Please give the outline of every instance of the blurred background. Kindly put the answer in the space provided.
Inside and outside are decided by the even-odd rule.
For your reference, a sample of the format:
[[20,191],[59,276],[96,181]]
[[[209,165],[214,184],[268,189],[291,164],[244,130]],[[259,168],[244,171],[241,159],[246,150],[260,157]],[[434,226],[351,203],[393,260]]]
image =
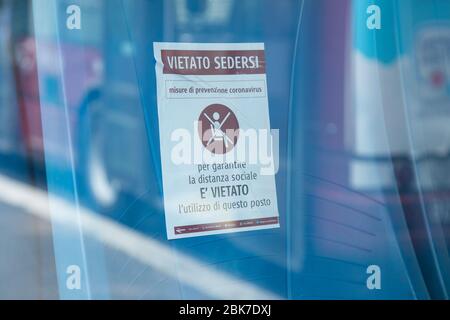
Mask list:
[[[450,298],[450,0],[129,0],[0,0],[0,299],[438,299]],[[280,168],[276,179],[281,228],[167,241],[165,228],[157,111],[155,64],[152,47],[154,41],[216,43],[264,42],[266,50],[270,126],[280,132]],[[381,288],[367,287],[369,265],[380,268]],[[72,24],[78,9],[80,25]]]

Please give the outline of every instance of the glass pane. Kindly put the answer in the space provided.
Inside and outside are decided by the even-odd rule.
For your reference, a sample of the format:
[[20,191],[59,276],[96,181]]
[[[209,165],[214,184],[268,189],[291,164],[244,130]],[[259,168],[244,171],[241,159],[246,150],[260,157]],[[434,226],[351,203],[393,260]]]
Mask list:
[[[449,157],[449,82],[450,0],[323,0],[0,0],[0,294],[0,298],[124,299],[447,299],[450,290],[448,171]],[[230,159],[241,151],[244,159]],[[203,157],[194,158],[199,149]]]

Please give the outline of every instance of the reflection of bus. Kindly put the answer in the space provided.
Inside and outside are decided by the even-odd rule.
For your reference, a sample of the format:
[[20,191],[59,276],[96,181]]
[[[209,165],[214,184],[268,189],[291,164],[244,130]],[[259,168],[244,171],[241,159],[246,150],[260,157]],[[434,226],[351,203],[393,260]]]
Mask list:
[[[58,130],[57,126],[64,121],[64,109],[59,107],[64,98],[67,102],[72,121],[77,122],[77,113],[79,113],[79,107],[84,96],[89,89],[99,84],[101,77],[101,55],[99,49],[100,34],[92,36],[88,41],[75,37],[65,37],[63,43],[57,43],[49,41],[42,46],[46,49],[42,54],[45,58],[39,66],[39,72],[43,80],[39,88],[36,60],[36,50],[31,17],[31,1],[16,1],[13,6],[17,18],[14,23],[17,24],[14,44],[18,83],[23,115],[23,120],[28,128],[26,136],[26,143],[31,152],[40,154],[44,153],[43,147],[40,112],[40,99],[47,104],[53,105],[53,114],[54,118],[51,122],[55,125],[54,130]],[[64,89],[58,80],[59,74],[57,74],[58,53],[60,46],[63,53],[69,55],[72,63],[64,66],[65,81],[68,83]],[[62,152],[58,136],[55,134],[50,136],[51,140],[46,142],[50,147],[46,149],[50,156],[61,157],[68,156]],[[49,29],[49,39],[56,30]],[[60,1],[61,9],[65,11],[64,2]],[[76,69],[78,65],[83,65],[83,70]],[[101,15],[92,17],[92,19],[97,19]],[[39,40],[45,43],[45,38]],[[76,134],[76,124],[73,128]]]
[[[424,278],[431,297],[448,298],[450,286],[448,271],[450,266],[449,251],[444,239],[448,236],[448,223],[445,219],[450,198],[449,188],[450,148],[450,130],[448,124],[450,120],[450,92],[448,83],[449,39],[450,5],[448,1],[433,0],[425,2],[418,0],[398,1],[382,0],[378,3],[383,13],[383,28],[375,33],[367,29],[364,13],[371,1],[355,1],[353,5],[354,25],[353,52],[351,53],[353,84],[348,113],[355,124],[346,128],[355,134],[350,144],[355,157],[351,164],[351,182],[353,187],[361,191],[369,192],[381,185],[390,198],[399,197],[402,213]],[[439,214],[445,218],[438,222]]]
[[[96,32],[86,33],[76,32],[68,33],[65,28],[47,28],[45,33],[40,35],[39,39],[35,38],[33,30],[32,9],[32,2],[28,0],[10,1],[12,15],[11,26],[13,35],[12,44],[15,66],[15,75],[17,86],[17,95],[20,108],[20,121],[23,133],[23,138],[27,155],[40,170],[44,165],[44,144],[46,157],[62,163],[71,156],[78,168],[81,164],[81,152],[84,150],[77,147],[83,138],[80,127],[83,101],[91,91],[100,86],[103,72],[102,41],[102,1],[90,1],[83,15],[83,21],[86,27]],[[58,132],[65,130],[66,126],[70,127],[73,145],[73,155],[66,152],[66,144]],[[71,1],[58,1],[58,13],[65,17],[66,7]],[[42,129],[41,108],[45,108],[46,127],[45,144]],[[37,63],[36,41],[39,41],[41,59],[38,67]],[[61,56],[66,57],[63,67],[59,65],[62,61]],[[61,80],[60,67],[65,71]],[[54,40],[57,35],[62,41]],[[64,167],[60,170],[69,170]]]
[[42,170],[43,157],[42,140],[40,129],[39,104],[27,104],[30,108],[26,108],[25,101],[30,102],[29,96],[37,92],[37,82],[36,75],[27,79],[23,86],[19,79],[19,69],[16,61],[21,60],[22,68],[33,68],[33,60],[21,59],[16,50],[16,40],[21,32],[21,26],[23,15],[27,10],[27,3],[23,1],[1,0],[0,5],[0,154],[2,170],[13,176],[35,183],[42,184],[44,180],[42,172],[34,163],[39,161]]

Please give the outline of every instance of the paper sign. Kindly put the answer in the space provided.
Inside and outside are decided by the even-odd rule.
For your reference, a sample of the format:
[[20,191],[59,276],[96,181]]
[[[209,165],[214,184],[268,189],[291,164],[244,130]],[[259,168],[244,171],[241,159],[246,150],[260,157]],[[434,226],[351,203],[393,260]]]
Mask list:
[[264,44],[204,44],[182,43],[154,43],[156,66],[161,155],[166,225],[168,238],[172,239],[280,227],[275,184],[276,155],[269,117]]

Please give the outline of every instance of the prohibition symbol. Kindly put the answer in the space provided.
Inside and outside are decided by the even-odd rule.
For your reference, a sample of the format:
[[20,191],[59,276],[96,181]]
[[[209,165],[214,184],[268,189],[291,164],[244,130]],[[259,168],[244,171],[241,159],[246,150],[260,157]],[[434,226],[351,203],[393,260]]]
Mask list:
[[200,138],[204,147],[214,154],[225,154],[232,150],[235,146],[238,140],[239,132],[239,124],[237,118],[232,110],[226,106],[221,104],[212,104],[205,108],[201,113],[199,119],[198,130]]

